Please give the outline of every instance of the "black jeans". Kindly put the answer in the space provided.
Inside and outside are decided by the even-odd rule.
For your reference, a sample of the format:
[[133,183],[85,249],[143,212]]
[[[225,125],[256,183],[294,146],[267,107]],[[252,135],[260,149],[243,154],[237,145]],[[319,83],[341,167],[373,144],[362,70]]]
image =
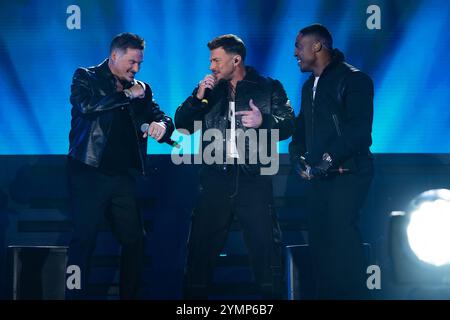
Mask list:
[[74,160],[69,160],[69,189],[71,200],[73,227],[73,235],[70,243],[68,265],[78,265],[81,270],[81,290],[74,289],[67,290],[68,298],[79,299],[88,299],[87,290],[90,271],[90,261],[95,248],[98,229],[103,217],[106,217],[111,226],[113,234],[121,246],[120,275],[120,299],[135,299],[139,297],[143,268],[144,246],[144,233],[141,215],[136,203],[135,180],[131,175],[126,173],[113,175],[108,175]]
[[212,278],[217,259],[224,246],[234,214],[236,215],[240,223],[243,233],[255,279],[258,284],[263,298],[278,298],[280,293],[281,267],[281,233],[273,206],[272,182],[269,176],[247,176],[234,165],[228,172],[220,172],[208,167],[203,168],[200,175],[200,195],[196,206],[193,211],[190,234],[189,236],[184,288],[185,298],[192,299],[204,299],[208,297],[208,287]]
[[313,269],[316,273],[316,299],[369,299],[369,292],[366,286],[366,266],[363,252],[361,236],[357,225],[361,209],[366,198],[373,176],[373,166],[371,162],[366,164],[356,173],[332,176],[324,179],[312,180],[309,197],[310,213],[308,218],[309,228],[309,244],[312,250],[313,264]]

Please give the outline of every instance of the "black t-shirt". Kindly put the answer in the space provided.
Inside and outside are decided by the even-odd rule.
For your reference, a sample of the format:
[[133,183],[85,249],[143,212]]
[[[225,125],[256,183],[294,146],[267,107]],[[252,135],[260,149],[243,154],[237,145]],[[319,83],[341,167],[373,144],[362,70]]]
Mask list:
[[107,143],[105,147],[100,166],[100,170],[104,172],[113,174],[118,173],[122,173],[131,168],[139,168],[139,158],[136,132],[135,131],[131,118],[125,106],[113,111],[113,117],[110,134],[109,134]]

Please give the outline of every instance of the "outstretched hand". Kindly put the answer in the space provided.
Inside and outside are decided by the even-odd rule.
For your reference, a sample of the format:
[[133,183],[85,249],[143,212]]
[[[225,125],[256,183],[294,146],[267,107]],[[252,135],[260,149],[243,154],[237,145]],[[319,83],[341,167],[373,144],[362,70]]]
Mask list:
[[240,111],[236,112],[236,116],[237,116],[241,115],[242,117],[241,121],[244,126],[248,128],[259,128],[262,124],[263,120],[262,115],[259,109],[254,103],[252,99],[250,99],[249,104],[249,105],[251,109],[250,111]]

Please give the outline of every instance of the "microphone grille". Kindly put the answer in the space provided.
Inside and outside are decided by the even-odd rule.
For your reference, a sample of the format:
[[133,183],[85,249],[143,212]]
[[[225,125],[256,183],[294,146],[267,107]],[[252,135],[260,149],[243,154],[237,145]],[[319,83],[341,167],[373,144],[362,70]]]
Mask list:
[[140,128],[141,130],[141,132],[147,132],[150,125],[147,123],[143,123]]

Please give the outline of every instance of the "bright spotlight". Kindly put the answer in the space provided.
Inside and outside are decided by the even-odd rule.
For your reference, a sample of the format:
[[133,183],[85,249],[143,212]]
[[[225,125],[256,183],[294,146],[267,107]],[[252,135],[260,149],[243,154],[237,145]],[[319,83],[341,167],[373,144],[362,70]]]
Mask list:
[[418,283],[432,283],[444,285],[450,284],[450,190],[444,189],[436,189],[423,192],[413,199],[405,212],[396,211],[391,213],[390,228],[390,252],[397,280],[401,282]]
[[[417,209],[410,213],[410,220],[407,229],[407,234],[410,247],[419,259],[427,263],[437,266],[442,266],[450,263],[450,203],[449,199],[443,198],[437,198],[434,200],[427,200],[419,205]],[[450,195],[450,190],[434,190],[423,193],[426,198],[428,192],[434,192],[440,196]]]

